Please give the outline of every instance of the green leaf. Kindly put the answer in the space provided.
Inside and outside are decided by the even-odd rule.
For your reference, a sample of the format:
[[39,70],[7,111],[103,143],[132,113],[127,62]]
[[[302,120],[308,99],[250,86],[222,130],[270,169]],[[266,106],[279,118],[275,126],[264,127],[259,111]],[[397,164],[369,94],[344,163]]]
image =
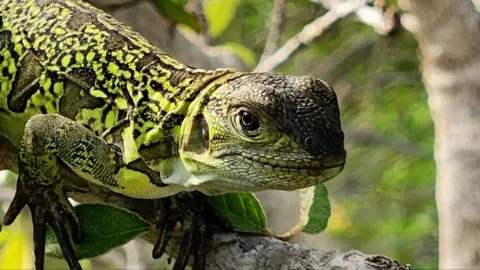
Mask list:
[[300,199],[300,215],[297,223],[284,234],[276,235],[277,238],[287,240],[298,233],[303,232],[310,234],[314,234],[319,233],[324,230],[327,226],[330,215],[330,206],[328,198],[328,192],[326,188],[323,184],[298,190]]
[[204,7],[206,19],[208,24],[209,32],[212,37],[216,37],[223,33],[230,23],[233,18],[234,18],[239,1],[237,0],[204,0]]
[[331,212],[330,204],[328,198],[328,192],[325,186],[322,184],[317,186],[309,192],[313,193],[307,201],[305,201],[308,209],[305,209],[308,215],[308,219],[306,224],[304,225],[303,232],[310,234],[314,234],[322,232],[327,226],[328,222]]
[[176,1],[166,0],[152,0],[158,9],[161,13],[172,21],[176,23],[180,23],[188,26],[197,32],[201,32],[202,28],[200,23],[197,17],[187,12],[184,8],[182,4]]
[[225,49],[234,53],[244,61],[248,66],[252,68],[256,65],[257,61],[255,53],[253,51],[241,44],[236,42],[228,42],[230,43],[226,43],[216,46],[218,47],[225,48]]
[[265,214],[261,205],[254,195],[250,193],[232,193],[228,194],[208,197],[209,203],[213,205],[219,212],[222,215],[230,221],[234,229],[241,232],[260,233],[264,232],[266,228],[267,222]]
[[[74,208],[78,217],[84,233],[84,238],[81,244],[76,244],[72,241],[74,250],[79,259],[89,258],[101,255],[105,253],[111,249],[124,244],[135,238],[139,234],[149,229],[149,225],[136,215],[125,210],[102,204],[83,204]],[[53,230],[49,226],[47,230],[46,249],[46,255],[58,258],[63,258],[60,247]]]

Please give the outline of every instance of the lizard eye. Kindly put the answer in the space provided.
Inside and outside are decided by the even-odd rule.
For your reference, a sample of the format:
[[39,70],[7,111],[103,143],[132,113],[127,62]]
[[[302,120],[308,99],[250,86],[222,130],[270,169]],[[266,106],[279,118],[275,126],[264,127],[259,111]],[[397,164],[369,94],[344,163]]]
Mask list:
[[252,113],[244,109],[240,109],[238,113],[237,121],[240,126],[241,130],[247,135],[252,136],[258,135],[260,131],[260,122],[258,118]]

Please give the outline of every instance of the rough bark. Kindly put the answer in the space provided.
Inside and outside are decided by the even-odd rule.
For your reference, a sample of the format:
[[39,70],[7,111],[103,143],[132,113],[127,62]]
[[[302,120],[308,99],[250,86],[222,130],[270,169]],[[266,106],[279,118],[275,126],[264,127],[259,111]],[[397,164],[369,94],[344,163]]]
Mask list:
[[323,251],[317,250],[300,245],[287,243],[273,238],[254,236],[241,236],[237,234],[216,234],[207,258],[207,269],[288,269],[345,270],[371,270],[375,269],[404,270],[411,269],[406,265],[402,265],[383,256],[369,256],[357,251],[352,251],[344,253],[339,251]]
[[436,197],[439,216],[440,258],[440,269],[480,269],[480,242],[478,238],[480,234],[480,124],[480,15],[471,0],[403,0],[402,5],[411,15],[404,17],[404,24],[415,33],[420,44],[423,67],[423,79],[429,95],[429,103],[435,126],[435,158],[437,166],[437,183]]
[[[235,233],[216,233],[210,242],[207,257],[207,269],[299,269],[372,270],[376,269],[395,270],[411,269],[409,265],[401,265],[397,262],[383,256],[367,255],[357,251],[352,251],[344,253],[339,251],[322,251],[313,249],[306,246],[285,242],[269,237],[246,235]],[[176,30],[160,16],[154,10],[149,2],[143,2],[117,9],[112,14],[118,19],[133,27],[153,43],[182,61],[190,65],[210,69],[220,67],[233,67],[244,70],[245,66],[232,55],[224,54],[216,54],[212,55],[208,49],[193,43]],[[136,213],[150,223],[152,229],[141,237],[151,243],[155,242],[157,233],[155,229],[156,213],[160,206],[158,201],[133,199],[113,192],[105,188],[88,183],[66,172],[65,181],[73,182],[80,186],[89,187],[89,193],[73,193],[68,195],[82,203],[105,203],[128,209]],[[0,168],[17,172],[16,163],[17,157],[15,148],[6,141],[0,138]],[[120,3],[122,1],[113,0],[103,1],[95,0],[99,6]],[[169,248],[174,254],[181,235],[176,235],[176,240]],[[13,190],[7,190],[10,197]]]

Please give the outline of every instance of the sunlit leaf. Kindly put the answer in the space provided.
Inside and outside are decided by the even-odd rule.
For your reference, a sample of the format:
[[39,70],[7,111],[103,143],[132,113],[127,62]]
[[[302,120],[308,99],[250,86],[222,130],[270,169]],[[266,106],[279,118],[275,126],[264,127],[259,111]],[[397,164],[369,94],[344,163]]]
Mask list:
[[[9,227],[4,227],[0,233],[0,245],[1,245],[7,241],[9,237]],[[3,220],[3,215],[2,218]]]
[[204,5],[205,15],[207,20],[210,36],[216,37],[220,35],[228,26],[233,18],[234,18],[239,1],[237,0],[205,0]]
[[232,52],[238,56],[241,60],[250,67],[252,68],[256,65],[257,59],[255,53],[251,50],[243,45],[239,43],[233,42],[229,42],[231,43],[226,43],[216,46],[219,47],[224,48],[231,52]]
[[[135,214],[121,209],[106,205],[98,204],[85,204],[74,207],[84,231],[84,238],[81,244],[73,244],[76,254],[79,259],[95,257],[103,254],[111,249],[124,244],[131,240],[141,233],[149,229],[149,225]],[[62,258],[60,247],[53,231],[50,227],[47,232],[47,238],[46,253],[50,256]]]
[[166,0],[152,0],[160,12],[165,16],[175,23],[179,23],[184,24],[188,26],[192,29],[197,32],[201,32],[201,25],[197,17],[191,14],[184,9],[183,5],[176,1]]
[[262,207],[253,194],[249,193],[234,193],[208,197],[208,201],[217,209],[219,213],[229,220],[236,231],[255,233],[261,233],[265,231],[267,222],[265,214]]
[[24,225],[27,219],[19,218],[16,222],[7,228],[4,228],[0,234],[2,237],[2,244],[0,250],[0,269],[32,269],[31,244],[27,237],[27,232]]

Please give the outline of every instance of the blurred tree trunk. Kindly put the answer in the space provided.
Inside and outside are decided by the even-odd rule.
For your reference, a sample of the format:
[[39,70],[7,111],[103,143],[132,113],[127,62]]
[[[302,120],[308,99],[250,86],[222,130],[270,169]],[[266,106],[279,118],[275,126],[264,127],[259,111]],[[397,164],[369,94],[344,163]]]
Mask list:
[[480,269],[480,14],[471,0],[405,0],[400,4],[413,16],[405,16],[404,24],[415,33],[420,44],[423,66],[423,79],[429,94],[429,103],[435,126],[435,156],[437,167],[437,187],[436,194],[439,217],[440,249],[440,269]]

